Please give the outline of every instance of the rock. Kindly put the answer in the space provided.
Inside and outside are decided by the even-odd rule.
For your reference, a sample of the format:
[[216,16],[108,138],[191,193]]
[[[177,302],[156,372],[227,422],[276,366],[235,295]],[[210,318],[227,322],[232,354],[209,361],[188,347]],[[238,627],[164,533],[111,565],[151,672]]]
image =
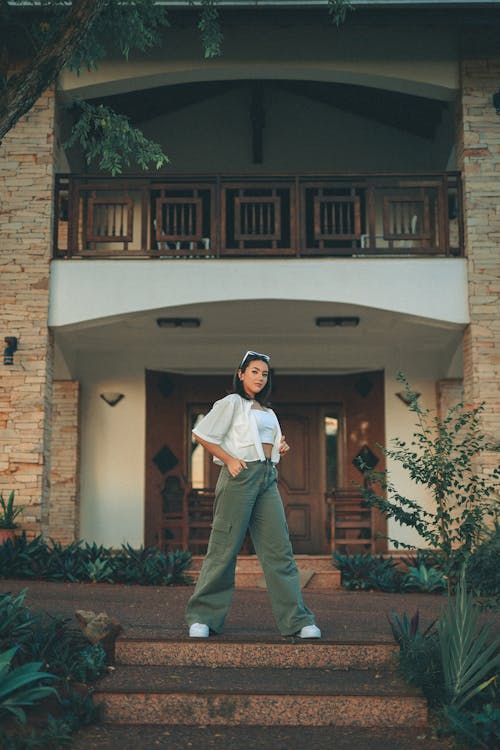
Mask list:
[[110,655],[114,649],[114,642],[122,630],[122,627],[119,621],[104,612],[97,614],[93,611],[77,610],[75,614],[83,634],[91,644],[101,643],[108,655]]

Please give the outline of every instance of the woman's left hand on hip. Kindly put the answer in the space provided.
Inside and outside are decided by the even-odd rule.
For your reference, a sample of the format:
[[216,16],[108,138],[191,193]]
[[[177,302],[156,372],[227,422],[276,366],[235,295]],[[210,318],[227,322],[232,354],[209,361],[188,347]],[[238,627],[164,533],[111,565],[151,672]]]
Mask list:
[[280,456],[284,455],[290,451],[290,447],[286,441],[285,436],[286,435],[282,435],[279,447],[279,452]]

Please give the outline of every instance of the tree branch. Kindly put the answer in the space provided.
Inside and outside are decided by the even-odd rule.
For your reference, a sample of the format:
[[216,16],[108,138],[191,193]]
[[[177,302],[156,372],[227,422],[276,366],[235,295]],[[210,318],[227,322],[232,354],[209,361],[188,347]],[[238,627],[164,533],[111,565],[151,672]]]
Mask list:
[[27,113],[42,94],[56,79],[59,73],[69,60],[94,22],[106,8],[109,0],[74,0],[71,9],[53,38],[41,48],[29,65],[17,74],[11,76],[5,88],[0,94],[0,141],[26,112]]

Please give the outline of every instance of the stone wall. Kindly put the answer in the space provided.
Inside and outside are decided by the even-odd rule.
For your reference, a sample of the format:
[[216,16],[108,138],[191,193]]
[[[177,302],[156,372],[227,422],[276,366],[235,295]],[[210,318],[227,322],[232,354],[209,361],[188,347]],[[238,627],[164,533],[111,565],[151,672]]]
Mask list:
[[79,418],[79,383],[75,381],[54,381],[52,391],[51,467],[50,478],[49,525],[50,537],[64,544],[69,544],[79,537]]
[[52,351],[51,337],[47,327],[52,220],[52,199],[54,168],[54,121],[55,99],[54,90],[44,94],[33,108],[4,139],[0,147],[0,334],[2,346],[4,336],[18,336],[18,348],[11,366],[0,364],[0,491],[5,493],[15,489],[17,502],[28,505],[21,522],[30,536],[47,530],[50,454],[49,445]]
[[[473,404],[486,403],[486,408],[481,418],[482,430],[494,444],[500,445],[500,321],[499,308],[500,286],[500,116],[496,114],[493,104],[493,94],[500,89],[500,39],[488,37],[487,30],[462,39],[461,82],[457,136],[457,163],[463,174],[464,196],[464,226],[466,251],[468,256],[470,323],[464,335],[464,395],[466,402]],[[499,463],[500,454],[494,451],[482,458],[479,468],[487,471]]]

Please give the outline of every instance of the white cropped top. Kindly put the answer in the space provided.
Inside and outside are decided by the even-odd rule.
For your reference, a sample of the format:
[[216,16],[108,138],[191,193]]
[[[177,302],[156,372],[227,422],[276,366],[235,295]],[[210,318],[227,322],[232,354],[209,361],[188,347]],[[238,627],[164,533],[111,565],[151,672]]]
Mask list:
[[[266,442],[273,444],[272,454],[271,458],[273,463],[278,463],[280,459],[279,451],[281,436],[281,429],[277,418],[272,409],[261,410],[252,408],[252,401],[233,393],[215,402],[209,413],[203,417],[193,430],[193,435],[221,446],[232,456],[248,461],[264,461],[265,457],[262,445],[263,441],[258,428],[257,415],[263,415],[266,422]],[[222,461],[214,456],[213,461],[219,465],[223,465]],[[270,431],[271,420],[273,427]]]
[[270,444],[274,444],[276,424],[275,415],[270,412],[258,409],[251,409],[252,413],[255,418],[260,439],[262,443]]

